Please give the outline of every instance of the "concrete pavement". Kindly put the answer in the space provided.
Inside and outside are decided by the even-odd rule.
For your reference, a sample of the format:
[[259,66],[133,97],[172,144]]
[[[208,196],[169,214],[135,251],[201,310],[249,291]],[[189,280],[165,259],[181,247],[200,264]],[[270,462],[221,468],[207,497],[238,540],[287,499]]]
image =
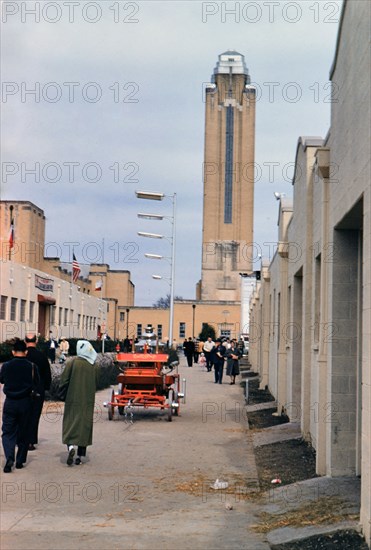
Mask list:
[[[227,377],[222,385],[214,384],[213,373],[202,372],[199,366],[187,368],[183,357],[179,369],[181,376],[187,379],[187,401],[181,410],[181,415],[169,423],[164,413],[154,409],[135,411],[133,424],[118,415],[110,422],[102,405],[109,397],[109,389],[97,393],[93,443],[88,449],[87,463],[69,468],[66,464],[67,452],[61,441],[62,404],[46,403],[40,425],[40,443],[37,450],[30,453],[26,468],[1,475],[2,507],[2,550],[31,549],[118,549],[228,549],[269,550],[265,537],[250,530],[252,524],[257,523],[254,496],[258,487],[258,479],[253,450],[253,443],[246,419],[243,392],[239,385],[230,386]],[[228,490],[215,491],[209,487],[217,478],[229,482]]]

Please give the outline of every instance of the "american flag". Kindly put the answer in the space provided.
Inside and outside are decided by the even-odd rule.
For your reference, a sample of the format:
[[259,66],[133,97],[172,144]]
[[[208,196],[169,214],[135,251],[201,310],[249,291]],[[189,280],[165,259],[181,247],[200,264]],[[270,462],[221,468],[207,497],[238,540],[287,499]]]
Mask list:
[[72,272],[72,276],[73,282],[76,282],[78,278],[81,271],[80,267],[77,261],[74,253],[73,253]]
[[9,237],[9,250],[11,250],[14,246],[14,223],[13,216],[11,219]]

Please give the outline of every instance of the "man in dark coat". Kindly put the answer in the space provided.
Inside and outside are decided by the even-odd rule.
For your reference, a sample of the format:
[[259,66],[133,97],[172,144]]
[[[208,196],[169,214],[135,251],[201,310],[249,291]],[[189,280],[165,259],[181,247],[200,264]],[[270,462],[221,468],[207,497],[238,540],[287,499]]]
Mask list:
[[45,354],[38,350],[36,347],[37,338],[35,334],[30,333],[26,335],[25,340],[27,348],[27,358],[37,366],[39,377],[39,382],[36,390],[38,395],[34,398],[31,418],[30,433],[29,450],[35,450],[35,446],[38,442],[38,432],[39,422],[45,397],[45,391],[50,389],[51,381],[51,371],[49,362]]
[[215,341],[215,346],[213,349],[213,359],[215,374],[215,383],[222,384],[224,364],[225,348],[222,344],[220,339]]
[[[21,469],[26,461],[29,442],[29,432],[32,407],[32,391],[38,376],[36,366],[26,359],[26,345],[24,341],[16,340],[13,347],[13,359],[5,363],[2,367],[0,374],[0,381],[4,386],[3,390],[6,396],[3,408],[2,442],[6,461],[4,468],[4,473],[10,473],[16,460],[16,468]],[[16,457],[15,452],[16,445],[18,447]]]
[[58,346],[58,345],[57,341],[53,338],[52,334],[52,330],[48,333],[50,334],[49,339],[47,343],[47,347],[48,355],[50,361],[53,365],[55,363],[56,355],[56,350]]
[[188,367],[192,367],[194,354],[195,350],[195,345],[191,337],[190,337],[185,341],[183,346],[185,355],[187,359],[187,361]]

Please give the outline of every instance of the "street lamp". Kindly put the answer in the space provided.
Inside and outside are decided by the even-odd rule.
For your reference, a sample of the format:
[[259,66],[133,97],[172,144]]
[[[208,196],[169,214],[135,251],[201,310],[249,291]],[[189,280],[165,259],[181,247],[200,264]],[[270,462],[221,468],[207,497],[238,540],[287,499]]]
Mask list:
[[152,219],[156,220],[160,220],[164,219],[164,216],[156,214],[144,213],[139,213],[138,212],[137,217],[143,219],[148,219],[152,220]]
[[144,199],[155,200],[159,200],[161,201],[166,196],[174,197],[176,195],[166,195],[162,193],[143,191],[135,191],[137,198]]
[[150,238],[162,239],[165,237],[162,235],[153,233],[141,232],[137,232],[138,236],[140,236]]
[[144,256],[150,259],[160,259],[158,260],[165,259],[170,259],[161,255],[149,253],[145,253]]
[[[170,198],[173,206],[172,211],[172,216],[165,216],[157,214],[148,213],[138,213],[138,217],[142,219],[158,220],[169,219],[172,225],[172,232],[171,237],[169,240],[171,244],[171,258],[155,254],[145,254],[145,257],[152,259],[164,259],[169,261],[171,269],[170,280],[170,296],[169,319],[169,339],[170,345],[172,345],[173,339],[174,300],[175,268],[176,227],[176,193],[169,195],[163,193],[144,191],[135,191],[136,197],[140,199],[154,200],[161,201],[165,198]],[[166,238],[165,236],[154,233],[138,232],[138,236],[161,239]],[[160,278],[160,276],[154,278]]]

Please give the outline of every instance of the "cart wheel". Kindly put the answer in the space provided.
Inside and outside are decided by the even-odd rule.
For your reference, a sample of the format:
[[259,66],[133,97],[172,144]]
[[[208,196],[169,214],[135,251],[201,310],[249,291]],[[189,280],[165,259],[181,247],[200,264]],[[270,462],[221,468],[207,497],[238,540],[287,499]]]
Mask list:
[[173,409],[172,405],[174,396],[174,390],[172,389],[170,389],[168,393],[168,421],[171,422],[172,420],[173,413]]
[[[109,404],[108,407],[108,419],[111,421],[113,419],[114,413],[114,409],[113,405]],[[114,402],[115,394],[114,390],[112,390],[111,398],[111,402]]]

